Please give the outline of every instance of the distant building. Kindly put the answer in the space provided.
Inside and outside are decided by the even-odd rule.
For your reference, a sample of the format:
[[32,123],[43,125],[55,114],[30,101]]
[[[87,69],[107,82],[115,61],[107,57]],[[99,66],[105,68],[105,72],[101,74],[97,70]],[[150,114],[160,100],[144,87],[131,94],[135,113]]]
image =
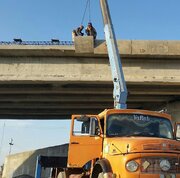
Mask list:
[[[2,175],[2,178],[34,178],[36,165],[36,160],[38,155],[51,156],[67,156],[68,152],[68,144],[63,144],[65,145],[62,145],[50,147],[45,148],[32,151],[25,152],[11,155],[7,156],[5,160],[4,167]],[[50,173],[50,169],[49,168],[47,169],[43,169],[42,172],[42,178],[49,177]]]

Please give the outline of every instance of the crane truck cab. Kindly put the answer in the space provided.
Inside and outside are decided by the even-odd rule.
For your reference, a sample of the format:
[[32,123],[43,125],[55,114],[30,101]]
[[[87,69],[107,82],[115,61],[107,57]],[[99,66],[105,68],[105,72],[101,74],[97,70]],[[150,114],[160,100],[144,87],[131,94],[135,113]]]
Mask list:
[[[171,116],[167,114],[144,110],[124,109],[108,109],[98,115],[83,115],[85,116],[75,115],[72,116],[72,122],[70,134],[70,138],[68,158],[67,165],[68,171],[66,171],[67,176],[73,176],[78,175],[96,178],[102,177],[133,178],[180,178],[180,142],[176,140],[171,121]],[[73,169],[79,170],[79,174],[73,174]]]

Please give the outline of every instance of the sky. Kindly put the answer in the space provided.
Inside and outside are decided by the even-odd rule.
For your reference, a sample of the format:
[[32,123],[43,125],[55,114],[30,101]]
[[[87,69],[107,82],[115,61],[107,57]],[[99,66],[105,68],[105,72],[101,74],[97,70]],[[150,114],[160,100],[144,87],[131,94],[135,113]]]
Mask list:
[[[25,41],[48,41],[54,38],[64,41],[71,41],[72,39],[71,32],[81,24],[87,0],[8,0],[0,0],[0,41],[13,41],[14,38],[20,38]],[[108,0],[115,32],[117,39],[132,40],[180,40],[180,23],[179,21],[180,13],[179,9],[180,5],[180,0],[117,0]],[[70,121],[68,120],[35,121],[29,120],[0,120],[0,165],[2,164],[5,156],[9,154],[10,147],[9,142],[12,137],[14,145],[12,147],[11,154],[20,152],[30,150],[66,143],[69,141],[69,135]],[[90,0],[90,12],[88,7],[83,23],[85,27],[90,20],[98,32],[97,39],[104,39],[103,26],[99,0]],[[89,12],[91,17],[89,20]]]
[[[51,40],[52,38],[56,38],[67,41],[71,39],[71,31],[81,24],[81,23],[87,0],[0,0],[0,41],[11,41],[15,38],[21,38],[26,41],[45,40]],[[180,13],[179,9],[180,5],[180,0],[174,0],[171,1],[167,0],[109,0],[109,5],[117,39],[128,39],[163,40],[176,40],[180,39],[180,26],[179,19]],[[90,12],[91,16],[91,20],[98,33],[98,38],[103,39],[104,37],[103,30],[103,26],[100,7],[99,0],[90,0],[91,2]],[[89,20],[87,10],[83,25],[86,26]]]

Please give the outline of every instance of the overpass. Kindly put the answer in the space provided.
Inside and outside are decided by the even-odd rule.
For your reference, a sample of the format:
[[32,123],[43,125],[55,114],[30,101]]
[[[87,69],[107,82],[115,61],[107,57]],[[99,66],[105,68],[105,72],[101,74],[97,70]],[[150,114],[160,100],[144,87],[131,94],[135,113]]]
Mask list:
[[[106,108],[113,108],[113,103],[112,92],[113,88],[105,41],[101,40],[94,41],[89,37],[77,37],[74,43],[61,43],[57,42],[53,43],[33,43],[19,42],[15,43],[7,42],[0,42],[0,118],[15,119],[57,119],[70,118],[70,114],[95,114],[100,112]],[[167,109],[169,113],[173,114],[176,119],[180,116],[179,108],[180,104],[180,41],[157,41],[123,40],[118,42],[120,52],[126,81],[129,94],[128,97],[128,108],[132,108],[156,110]]]

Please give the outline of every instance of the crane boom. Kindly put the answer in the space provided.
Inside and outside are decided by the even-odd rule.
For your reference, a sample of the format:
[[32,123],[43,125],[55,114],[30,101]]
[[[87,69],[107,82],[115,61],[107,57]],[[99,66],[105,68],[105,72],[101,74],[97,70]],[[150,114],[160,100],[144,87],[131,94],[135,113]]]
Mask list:
[[121,61],[117,45],[116,37],[115,36],[114,29],[112,23],[109,9],[107,0],[100,0],[101,8],[104,24],[104,28],[105,36],[107,47],[108,52],[111,71],[114,87],[113,95],[114,101],[114,108],[119,109],[126,109],[127,107],[126,100],[127,102],[127,90],[126,83],[124,77]]

